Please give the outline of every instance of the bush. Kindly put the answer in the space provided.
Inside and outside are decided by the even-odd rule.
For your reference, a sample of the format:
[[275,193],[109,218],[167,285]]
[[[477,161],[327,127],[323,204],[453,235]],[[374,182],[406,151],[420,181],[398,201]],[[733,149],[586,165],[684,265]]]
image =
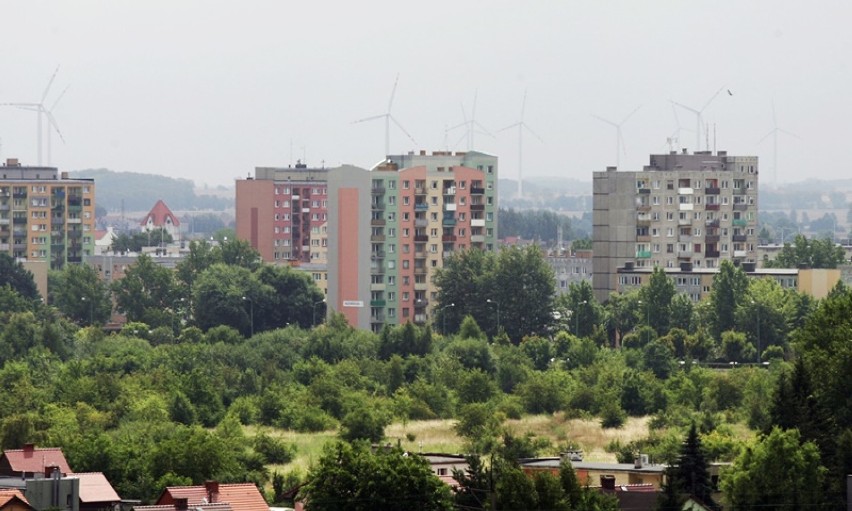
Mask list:
[[335,419],[321,409],[315,406],[308,406],[298,409],[301,411],[290,421],[294,430],[301,432],[317,432],[326,431],[334,428],[336,424]]
[[254,450],[263,456],[267,464],[285,464],[290,462],[294,458],[296,449],[294,444],[289,445],[283,441],[271,437],[265,433],[261,432],[256,435],[254,439]]
[[607,401],[602,407],[600,414],[601,416],[601,426],[604,428],[621,428],[626,421],[627,415],[618,403],[614,401]]
[[345,415],[341,422],[342,428],[340,432],[341,439],[351,442],[361,439],[365,439],[375,443],[380,441],[384,436],[384,430],[389,422],[385,415],[371,408],[366,407],[362,407],[351,412]]

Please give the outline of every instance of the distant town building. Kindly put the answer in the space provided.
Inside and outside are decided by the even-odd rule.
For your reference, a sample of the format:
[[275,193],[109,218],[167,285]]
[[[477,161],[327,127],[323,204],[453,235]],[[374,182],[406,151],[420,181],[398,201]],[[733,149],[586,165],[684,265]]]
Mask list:
[[682,153],[656,154],[650,156],[650,163],[641,171],[618,171],[614,166],[593,174],[593,284],[596,299],[603,301],[618,288],[619,268],[678,268],[684,271],[718,267],[721,260],[728,259],[737,264],[757,261],[758,160],[757,156],[730,156],[724,151],[700,151],[690,154],[684,149]]
[[573,253],[566,250],[554,250],[546,255],[545,260],[550,267],[554,270],[556,291],[557,295],[566,293],[572,284],[578,284],[585,281],[591,284],[592,276],[592,268],[593,254],[592,250],[577,250]]
[[142,232],[148,232],[162,229],[170,235],[175,240],[179,239],[180,235],[180,221],[162,200],[158,200],[150,211],[145,216],[139,224]]
[[49,262],[50,269],[61,269],[66,263],[81,263],[83,257],[93,253],[95,224],[95,184],[93,179],[69,179],[67,172],[58,172],[57,168],[24,166],[15,159],[8,159],[0,169],[0,252],[6,253],[19,260]]

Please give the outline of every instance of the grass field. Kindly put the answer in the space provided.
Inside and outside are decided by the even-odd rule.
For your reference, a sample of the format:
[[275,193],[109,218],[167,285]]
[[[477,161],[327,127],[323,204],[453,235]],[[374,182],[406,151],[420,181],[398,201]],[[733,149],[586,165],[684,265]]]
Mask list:
[[[648,436],[648,418],[630,418],[621,429],[602,429],[598,420],[567,419],[561,414],[528,416],[518,420],[509,420],[503,423],[519,436],[532,431],[537,437],[548,438],[553,446],[553,452],[543,452],[542,455],[558,456],[557,446],[570,443],[584,450],[586,459],[592,461],[615,461],[615,455],[605,452],[605,445],[618,438],[622,444]],[[406,424],[394,423],[387,427],[385,431],[388,441],[394,444],[399,443],[404,449],[416,452],[462,453],[463,441],[453,430],[454,420],[433,420],[428,421],[411,421]],[[316,433],[299,433],[282,430],[265,430],[272,436],[294,443],[297,447],[297,457],[288,465],[275,465],[268,467],[272,471],[288,472],[294,470],[306,472],[311,465],[318,460],[326,443],[335,439],[337,434],[335,430]],[[249,427],[245,433],[250,436],[255,435],[255,428]],[[410,441],[406,438],[407,434],[414,435],[414,440]]]

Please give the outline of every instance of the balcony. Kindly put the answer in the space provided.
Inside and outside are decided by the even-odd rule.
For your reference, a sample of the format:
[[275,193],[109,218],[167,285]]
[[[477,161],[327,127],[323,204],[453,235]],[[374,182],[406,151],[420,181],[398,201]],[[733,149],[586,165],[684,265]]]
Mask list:
[[651,236],[649,235],[637,235],[637,240],[635,241],[642,242],[650,242],[651,240]]
[[650,251],[637,250],[636,253],[636,258],[641,259],[647,259],[651,258],[652,254]]
[[428,242],[428,236],[426,235],[415,235],[414,237],[414,241],[417,242]]
[[414,270],[414,274],[417,275],[426,275],[428,270],[427,269],[426,267],[415,267]]
[[747,191],[746,189],[742,188],[734,188],[732,191],[733,195],[745,195]]
[[705,226],[709,228],[718,228],[720,224],[720,223],[719,219],[714,219],[712,220],[708,220],[705,222]]
[[455,218],[444,218],[442,222],[442,225],[447,226],[454,226],[458,223],[457,222]]
[[470,206],[470,210],[473,211],[484,211],[485,207],[485,205],[483,204],[471,204]]
[[471,243],[484,243],[485,241],[485,236],[483,235],[471,235],[470,239]]
[[736,211],[747,211],[748,207],[748,204],[744,203],[737,203],[733,204],[733,210]]
[[26,225],[27,221],[27,218],[23,217],[16,217],[12,219],[13,224],[16,225]]
[[426,252],[421,250],[422,251],[415,251],[414,254],[415,259],[425,259],[426,257]]
[[10,223],[10,219],[6,218],[0,218],[0,225],[9,225]]
[[650,194],[651,190],[648,188],[638,188],[637,191],[638,194]]
[[679,235],[678,238],[678,242],[691,244],[693,241],[693,237],[690,235]]
[[709,187],[705,188],[704,193],[707,195],[719,195],[720,193],[720,188],[716,187]]
[[734,234],[732,237],[732,241],[735,242],[745,242],[747,241],[747,237],[746,235],[738,234]]
[[371,235],[370,240],[372,242],[384,242],[386,238],[385,235],[377,234],[375,235]]
[[370,319],[371,323],[383,323],[385,322],[384,315],[382,314],[374,314],[376,315],[371,315]]
[[693,188],[689,187],[681,187],[683,188],[678,188],[678,194],[681,195],[692,195],[695,193],[694,192]]
[[678,221],[678,225],[681,226],[689,226],[692,224],[692,220],[688,218],[684,219],[680,219],[679,217]]
[[682,211],[690,211],[694,210],[694,204],[688,203],[686,204],[679,204],[678,210]]
[[733,254],[735,258],[742,258],[746,257],[746,251],[744,250],[734,250],[734,252]]
[[375,211],[380,211],[385,209],[385,205],[382,203],[378,203],[374,202],[372,203],[371,204],[371,209]]
[[11,195],[15,199],[24,199],[27,197],[27,193],[25,192],[15,192]]
[[372,220],[371,218],[371,225],[376,226],[382,226],[386,225],[386,220],[382,219],[373,218]]
[[0,243],[0,251],[6,251],[10,250],[10,246],[11,247],[9,243]]
[[424,218],[425,219],[415,219],[414,222],[414,226],[418,228],[424,228],[428,226],[428,220]]
[[719,235],[708,235],[706,236],[705,237],[705,243],[717,243],[721,240]]
[[7,204],[0,204],[0,211],[8,211],[10,210],[10,206]]
[[414,190],[414,194],[417,195],[426,195],[426,188],[424,187],[415,187]]
[[471,226],[474,227],[484,227],[485,225],[485,220],[483,219],[471,219]]
[[721,205],[713,203],[715,204],[705,204],[705,210],[712,211],[718,211],[720,210],[720,206]]
[[82,206],[82,199],[81,197],[73,196],[69,196],[68,199],[68,206]]
[[485,189],[482,187],[471,187],[470,190],[471,195],[482,195],[485,193]]
[[428,283],[424,282],[415,282],[414,285],[414,289],[417,291],[423,291],[427,290],[428,286]]
[[68,224],[80,224],[82,223],[82,219],[78,218],[67,218],[66,220]]
[[375,300],[371,300],[370,303],[370,307],[385,307],[386,305],[386,300],[382,299],[379,299]]
[[427,307],[429,303],[427,299],[416,299],[415,301],[414,299],[414,304],[415,308],[423,308]]
[[373,266],[372,265],[370,270],[371,274],[380,275],[384,275],[385,271],[384,267],[379,264]]
[[371,188],[371,194],[376,195],[383,194],[386,192],[386,188],[383,186],[375,186]]
[[691,259],[693,255],[693,252],[689,251],[678,251],[677,256],[678,259]]
[[68,256],[67,258],[67,262],[70,263],[81,263],[82,261],[82,256]]
[[415,324],[419,324],[421,325],[426,323],[428,318],[426,314],[415,314],[414,317],[414,322]]
[[454,187],[443,188],[443,195],[448,196],[452,196],[456,194],[456,188]]
[[419,202],[414,204],[414,210],[417,212],[427,211],[428,209],[428,204],[424,202]]
[[371,252],[371,259],[373,260],[377,260],[384,259],[385,255],[386,254],[382,251],[375,251]]
[[720,252],[716,250],[705,250],[705,254],[704,252],[706,258],[719,258],[720,256]]
[[637,228],[638,227],[650,227],[651,224],[651,220],[645,219],[640,219],[636,221]]
[[455,242],[457,239],[458,238],[454,235],[443,235],[442,238],[442,242],[448,243],[451,242]]
[[647,212],[651,211],[651,206],[647,204],[641,204],[637,206],[637,211],[642,212]]
[[733,218],[732,223],[734,226],[743,227],[747,225],[747,221],[744,219],[734,219]]

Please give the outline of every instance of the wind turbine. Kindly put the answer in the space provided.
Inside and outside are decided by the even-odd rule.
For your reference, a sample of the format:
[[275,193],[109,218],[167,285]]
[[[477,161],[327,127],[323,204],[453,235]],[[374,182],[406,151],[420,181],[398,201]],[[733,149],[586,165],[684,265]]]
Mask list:
[[[725,88],[723,85],[713,95],[701,108],[697,110],[693,108],[672,100],[670,100],[672,104],[678,106],[695,114],[696,118],[696,145],[694,150],[700,150],[701,132],[703,121],[703,113]],[[729,95],[732,95],[729,90]]]
[[[44,102],[59,70],[60,66],[57,67],[48,82],[38,103],[2,103],[6,106],[12,106],[37,112],[37,162],[38,166],[42,165],[42,158],[43,152],[42,148],[43,126],[43,116],[47,117],[48,121],[63,138],[56,124],[52,114],[52,108],[49,110],[45,109]],[[65,90],[53,104],[54,108],[65,92]]]
[[462,113],[464,122],[448,128],[446,131],[451,131],[464,126],[466,129],[465,134],[456,142],[456,146],[463,139],[467,138],[467,150],[470,151],[474,149],[474,135],[477,133],[486,135],[493,138],[494,136],[489,130],[476,121],[476,110],[478,90],[476,90],[474,96],[471,116],[468,120],[466,109],[462,103]]
[[797,135],[784,129],[778,127],[775,107],[774,100],[772,100],[773,125],[773,129],[766,134],[758,143],[758,145],[771,135],[773,138],[773,178],[775,187],[777,188],[778,152],[778,134],[783,133],[798,139],[802,139]]
[[399,78],[399,74],[397,74],[388,104],[387,113],[376,115],[360,119],[353,122],[353,124],[384,118],[385,122],[385,156],[390,155],[390,126],[391,120],[414,144],[418,144],[413,138],[397,120],[391,113],[392,106]]
[[622,152],[626,155],[622,133],[622,125],[640,109],[641,105],[634,109],[631,113],[624,117],[619,124],[596,115],[592,114],[593,117],[616,128],[616,168],[618,168],[620,163],[620,156]]
[[523,199],[523,176],[522,167],[523,159],[522,155],[523,143],[523,133],[525,129],[536,138],[543,143],[544,142],[524,121],[525,106],[527,94],[525,89],[521,110],[520,119],[521,120],[497,131],[500,132],[516,127],[518,128],[518,177],[519,181],[518,186],[518,197]]

